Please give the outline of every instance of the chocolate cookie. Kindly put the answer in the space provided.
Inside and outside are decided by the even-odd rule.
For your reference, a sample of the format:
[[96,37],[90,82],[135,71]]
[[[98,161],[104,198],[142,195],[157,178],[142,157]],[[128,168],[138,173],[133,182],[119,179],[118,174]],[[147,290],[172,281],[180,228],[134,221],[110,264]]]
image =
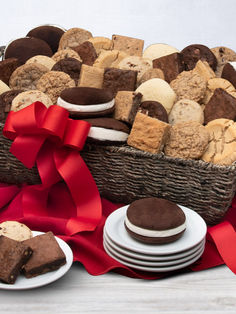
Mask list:
[[75,80],[76,86],[77,84],[79,79],[81,67],[82,63],[79,61],[73,58],[66,58],[59,61],[52,67],[52,71],[59,71],[67,73],[71,78]]
[[26,37],[24,38],[20,38],[13,41],[6,47],[4,57],[5,59],[12,58],[17,58],[20,65],[24,64],[28,59],[36,55],[45,55],[51,57],[53,53],[49,45],[44,41],[40,39],[31,37]]
[[70,112],[70,116],[79,118],[80,117],[93,117],[104,116],[110,114],[114,111],[114,100],[112,92],[108,90],[88,87],[75,87],[73,88],[68,88],[62,91],[58,99],[57,104],[62,107],[66,109]]
[[11,58],[1,61],[0,62],[0,80],[4,82],[5,84],[9,85],[9,80],[11,75],[18,66],[18,60],[15,58]]
[[212,120],[216,119],[223,118],[236,121],[236,98],[232,96],[222,89],[220,88],[215,89],[215,90],[213,95],[205,106],[204,111],[204,120],[205,124],[206,124]]
[[236,69],[235,71],[236,66],[236,62],[232,62],[232,64],[230,63],[225,64],[223,68],[221,77],[227,80],[236,88]]
[[50,47],[53,53],[55,53],[58,49],[58,47],[60,39],[65,32],[64,30],[58,27],[51,25],[44,25],[37,27],[29,31],[27,35],[29,37],[33,37],[38,38],[45,41]]
[[215,71],[217,66],[217,60],[215,56],[211,50],[207,47],[203,45],[197,44],[193,44],[184,48],[181,52],[186,69],[187,70],[192,70],[195,66],[198,60],[207,61],[213,70]]
[[163,105],[158,102],[154,101],[146,101],[142,102],[138,110],[138,111],[151,117],[154,118],[158,119],[164,122],[168,123],[168,115],[166,110]]
[[108,118],[104,117],[105,118],[87,119],[85,120],[92,125],[91,126],[88,136],[88,141],[106,145],[121,144],[125,143],[128,137],[129,133],[129,128],[126,124],[122,122],[112,118]]
[[145,243],[156,244],[162,244],[169,243],[175,241],[180,238],[183,234],[186,228],[186,218],[184,213],[181,208],[172,202],[164,199],[152,197],[150,198],[146,198],[134,201],[128,207],[126,215],[124,224],[127,231],[131,236],[137,240]]
[[11,91],[4,92],[4,93],[0,95],[0,120],[1,122],[5,120],[7,116],[11,109],[12,102],[15,97],[22,92],[24,91],[22,90],[9,90]]
[[86,41],[84,42],[78,46],[74,48],[73,48],[78,54],[81,57],[82,61],[84,64],[92,66],[97,57],[97,54],[95,49],[92,43],[88,41]]

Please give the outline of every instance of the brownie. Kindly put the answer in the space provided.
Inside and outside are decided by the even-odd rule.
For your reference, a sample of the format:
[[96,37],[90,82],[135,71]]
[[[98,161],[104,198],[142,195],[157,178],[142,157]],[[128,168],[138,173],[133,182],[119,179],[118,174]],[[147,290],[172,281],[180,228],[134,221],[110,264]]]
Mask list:
[[97,54],[95,49],[92,43],[88,41],[86,41],[84,42],[78,46],[72,49],[76,51],[81,58],[84,64],[92,66],[97,57]]
[[22,268],[30,258],[32,254],[32,249],[26,244],[22,243],[1,235],[0,238],[0,280],[4,282],[9,284],[13,284],[16,280],[16,279]]
[[51,71],[61,71],[66,73],[73,79],[74,79],[76,84],[77,84],[79,79],[81,68],[82,63],[76,59],[74,58],[67,58],[59,60],[52,68]]
[[207,104],[205,105],[204,112],[204,123],[206,124],[211,121],[217,119],[223,118],[225,119],[236,120],[236,98],[229,94],[224,90],[220,88],[217,88]]
[[140,106],[138,111],[151,117],[154,118],[158,119],[164,122],[168,123],[168,115],[166,110],[162,104],[158,102],[154,101],[144,101],[146,102],[142,102]]
[[177,77],[179,73],[181,73],[185,68],[182,56],[180,53],[172,53],[172,54],[158,58],[153,60],[153,68],[158,68],[162,70],[164,74],[165,78],[165,80],[169,83]]
[[236,88],[236,71],[234,67],[229,63],[227,63],[223,68],[222,74],[221,77],[227,80]]
[[33,238],[23,241],[23,243],[30,247],[34,251],[32,258],[28,262],[23,268],[24,275],[28,278],[34,277],[45,273],[51,271],[56,270],[66,263],[66,257],[64,253],[57,242],[52,232],[47,232],[47,233],[33,237]]
[[138,71],[127,70],[123,70],[115,68],[105,68],[104,73],[104,75],[103,88],[108,89],[112,91],[115,96],[118,91],[124,90],[122,91],[134,91],[136,86],[137,76]]
[[11,58],[1,61],[0,62],[0,80],[4,82],[5,84],[9,85],[9,80],[11,75],[18,66],[18,60],[15,58]]
[[11,105],[13,100],[19,93],[23,92],[23,90],[10,90],[5,92],[0,95],[0,120],[1,122],[5,120],[7,116],[11,109]]

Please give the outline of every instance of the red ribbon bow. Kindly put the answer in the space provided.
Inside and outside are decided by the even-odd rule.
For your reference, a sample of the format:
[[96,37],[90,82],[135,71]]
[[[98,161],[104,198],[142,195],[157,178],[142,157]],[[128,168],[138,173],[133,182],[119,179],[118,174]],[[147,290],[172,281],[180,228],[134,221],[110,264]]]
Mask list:
[[57,183],[63,180],[66,184],[72,197],[76,210],[74,217],[70,217],[67,223],[65,233],[70,235],[82,231],[90,231],[94,230],[100,221],[102,213],[100,196],[94,180],[88,168],[79,153],[82,149],[86,140],[91,125],[85,121],[68,119],[68,111],[61,107],[56,105],[46,108],[41,102],[36,102],[17,112],[10,112],[6,121],[3,131],[4,136],[10,139],[14,140],[9,151],[27,167],[30,168],[36,163],[42,184],[26,187],[23,194],[22,203],[24,216],[30,215],[47,216],[49,215],[47,206],[50,189]]

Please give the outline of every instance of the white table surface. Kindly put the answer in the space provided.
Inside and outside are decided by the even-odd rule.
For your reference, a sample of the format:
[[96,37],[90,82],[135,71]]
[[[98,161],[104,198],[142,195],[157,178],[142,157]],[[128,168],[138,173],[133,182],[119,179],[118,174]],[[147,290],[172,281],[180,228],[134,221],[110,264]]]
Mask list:
[[144,280],[129,278],[114,273],[110,273],[99,276],[92,276],[88,274],[81,264],[75,262],[69,272],[63,277],[57,281],[47,286],[31,290],[21,291],[0,291],[0,313],[14,314],[29,313],[39,314],[66,313],[109,313],[113,314],[118,313],[155,313],[182,314],[186,313],[197,314],[220,314],[235,313],[236,305],[236,284],[235,275],[225,266],[220,266],[213,269],[197,272],[182,274],[164,279],[158,280]]

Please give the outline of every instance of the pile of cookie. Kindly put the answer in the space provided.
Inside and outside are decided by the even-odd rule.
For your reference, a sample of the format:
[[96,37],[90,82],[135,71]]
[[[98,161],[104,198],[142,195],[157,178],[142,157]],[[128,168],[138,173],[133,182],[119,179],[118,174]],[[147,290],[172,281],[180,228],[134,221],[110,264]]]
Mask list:
[[26,278],[30,278],[58,269],[66,263],[66,257],[56,240],[52,232],[48,232],[37,236],[33,236],[32,231],[25,225],[16,221],[5,221],[0,224],[0,281],[10,284],[14,284],[19,274],[22,273]]
[[86,119],[92,126],[88,137],[90,141],[106,144],[127,144],[138,149],[156,154],[162,152],[168,156],[189,159],[199,159],[217,164],[230,165],[236,160],[236,76],[236,52],[226,47],[209,48],[200,44],[189,45],[181,51],[167,44],[153,44],[143,50],[145,40],[114,34],[111,39],[103,37],[93,37],[89,31],[79,28],[64,29],[53,25],[43,25],[30,30],[26,37],[17,39],[8,44],[4,53],[4,60],[0,62],[0,117],[3,121],[10,110],[18,111],[36,101],[41,101],[46,107],[56,104],[68,110],[72,119]]

